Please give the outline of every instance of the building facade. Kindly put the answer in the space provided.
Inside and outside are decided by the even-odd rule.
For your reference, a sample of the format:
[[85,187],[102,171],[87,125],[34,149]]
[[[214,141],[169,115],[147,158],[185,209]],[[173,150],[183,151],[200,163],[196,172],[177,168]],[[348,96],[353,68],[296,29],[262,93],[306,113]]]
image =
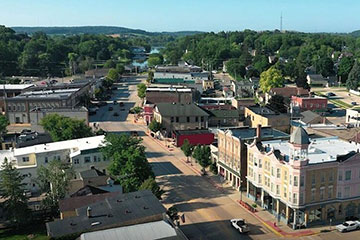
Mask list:
[[346,112],[346,123],[349,124],[353,125],[355,127],[360,127],[360,111],[357,109],[347,109]]
[[317,97],[301,97],[293,96],[291,99],[292,106],[295,108],[299,108],[301,112],[302,111],[306,111],[309,110],[313,111],[315,110],[319,111],[323,111],[327,110],[327,106],[328,102],[327,98]]
[[303,128],[299,127],[291,134],[290,141],[277,140],[271,141],[254,141],[248,145],[247,193],[250,198],[276,216],[279,220],[291,225],[295,228],[317,224],[327,224],[331,221],[341,220],[347,217],[356,217],[360,215],[360,156],[358,152],[359,148],[356,144],[343,141],[335,137],[329,138],[310,139]]

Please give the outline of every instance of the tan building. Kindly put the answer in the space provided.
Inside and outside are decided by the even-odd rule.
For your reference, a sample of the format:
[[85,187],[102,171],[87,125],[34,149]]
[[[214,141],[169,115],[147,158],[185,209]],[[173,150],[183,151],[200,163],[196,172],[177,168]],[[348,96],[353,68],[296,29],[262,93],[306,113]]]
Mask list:
[[291,117],[286,114],[281,114],[277,113],[266,107],[252,106],[245,108],[245,123],[252,127],[256,127],[258,125],[266,126],[270,126],[280,131],[287,132],[287,134],[290,130],[290,118]]
[[354,143],[346,142],[335,137],[311,139],[303,128],[299,127],[293,132],[289,141],[278,140],[268,141],[254,141],[248,145],[247,195],[262,207],[275,215],[279,220],[291,225],[295,228],[319,224],[327,224],[331,221],[341,220],[347,218],[360,216],[360,160],[359,147]]
[[214,80],[203,80],[202,84],[203,86],[203,90],[205,91],[209,89],[214,89]]

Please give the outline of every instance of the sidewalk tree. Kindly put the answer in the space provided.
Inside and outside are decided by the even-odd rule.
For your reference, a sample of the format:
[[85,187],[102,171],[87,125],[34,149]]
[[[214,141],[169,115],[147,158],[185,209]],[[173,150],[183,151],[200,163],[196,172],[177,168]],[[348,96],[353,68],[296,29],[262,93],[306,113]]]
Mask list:
[[64,199],[67,193],[68,193],[70,180],[73,179],[75,174],[73,168],[68,164],[63,163],[59,160],[52,160],[46,167],[42,165],[38,168],[36,181],[39,185],[42,192],[46,193],[46,196],[42,203],[47,207],[54,208],[56,209],[58,206],[59,200]]
[[91,128],[85,124],[84,120],[73,119],[69,117],[61,116],[57,114],[49,114],[44,117],[41,121],[41,125],[43,126],[44,130],[49,133],[53,141],[61,141],[75,139],[80,138],[89,137],[94,135]]
[[158,185],[154,178],[151,177],[149,178],[143,182],[139,188],[139,190],[151,190],[154,195],[159,199],[161,200],[161,197],[164,192]]
[[162,127],[161,123],[157,122],[154,118],[150,123],[148,127],[150,130],[151,131],[156,133],[156,132],[160,131]]
[[114,82],[115,82],[119,79],[119,75],[118,71],[114,68],[111,68],[111,70],[110,68],[106,77],[107,78],[113,81]]
[[102,148],[102,151],[105,158],[111,160],[110,164],[108,168],[111,175],[116,176],[117,180],[122,186],[125,192],[137,191],[145,180],[146,180],[150,177],[153,178],[154,174],[145,154],[145,147],[140,144],[142,140],[139,138],[134,138],[125,134],[121,135],[110,134],[105,137],[105,147]]
[[199,145],[197,146],[196,146],[193,152],[193,156],[200,165],[202,167],[202,171],[205,175],[206,170],[205,169],[212,163],[211,158],[211,154],[210,147],[205,145]]
[[24,193],[24,184],[22,183],[23,177],[16,168],[12,166],[11,162],[9,162],[6,157],[1,167],[0,176],[0,186],[1,198],[4,200],[3,205],[6,218],[13,224],[17,224],[26,222],[28,210],[27,203],[27,198]]
[[352,90],[356,90],[358,89],[358,85],[360,80],[360,67],[358,63],[358,61],[355,61],[354,65],[351,70],[348,76],[347,82],[346,83],[347,89]]
[[121,75],[125,72],[125,68],[123,64],[119,63],[117,64],[116,65],[116,69],[119,75]]
[[154,77],[154,72],[153,71],[149,71],[148,74],[147,81],[146,79],[147,83],[151,83],[153,81]]
[[193,150],[193,146],[189,143],[188,139],[185,139],[182,146],[181,145],[181,149],[186,157],[187,157],[187,162],[189,162],[189,157],[191,157]]
[[147,87],[144,83],[141,83],[137,85],[137,89],[138,97],[142,99],[146,98],[145,97],[145,95]]
[[284,79],[281,73],[281,71],[273,67],[271,67],[266,71],[262,72],[260,76],[260,87],[263,92],[269,92],[271,88],[278,87],[282,87],[284,82]]

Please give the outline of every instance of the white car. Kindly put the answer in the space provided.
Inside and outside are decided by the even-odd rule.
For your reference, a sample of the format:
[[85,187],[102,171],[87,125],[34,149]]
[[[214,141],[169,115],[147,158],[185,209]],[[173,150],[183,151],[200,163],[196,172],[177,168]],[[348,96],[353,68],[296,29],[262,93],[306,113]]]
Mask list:
[[343,223],[336,226],[336,229],[340,232],[346,232],[354,230],[360,229],[360,222],[358,221],[347,221]]
[[231,219],[230,221],[232,226],[241,233],[246,233],[250,231],[250,229],[248,225],[246,223],[244,219]]

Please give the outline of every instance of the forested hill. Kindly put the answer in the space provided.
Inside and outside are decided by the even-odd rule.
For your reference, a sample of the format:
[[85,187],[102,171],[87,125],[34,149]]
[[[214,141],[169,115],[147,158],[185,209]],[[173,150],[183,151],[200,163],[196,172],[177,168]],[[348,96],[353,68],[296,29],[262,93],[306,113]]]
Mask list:
[[138,29],[132,29],[123,27],[109,26],[80,26],[76,27],[11,27],[18,33],[23,33],[32,34],[36,32],[43,32],[50,35],[65,35],[88,34],[107,34],[105,35],[112,34],[138,34],[150,36],[159,35],[163,34],[177,36],[183,36],[196,34],[201,32],[195,31],[190,31],[168,32],[148,32],[144,30]]

